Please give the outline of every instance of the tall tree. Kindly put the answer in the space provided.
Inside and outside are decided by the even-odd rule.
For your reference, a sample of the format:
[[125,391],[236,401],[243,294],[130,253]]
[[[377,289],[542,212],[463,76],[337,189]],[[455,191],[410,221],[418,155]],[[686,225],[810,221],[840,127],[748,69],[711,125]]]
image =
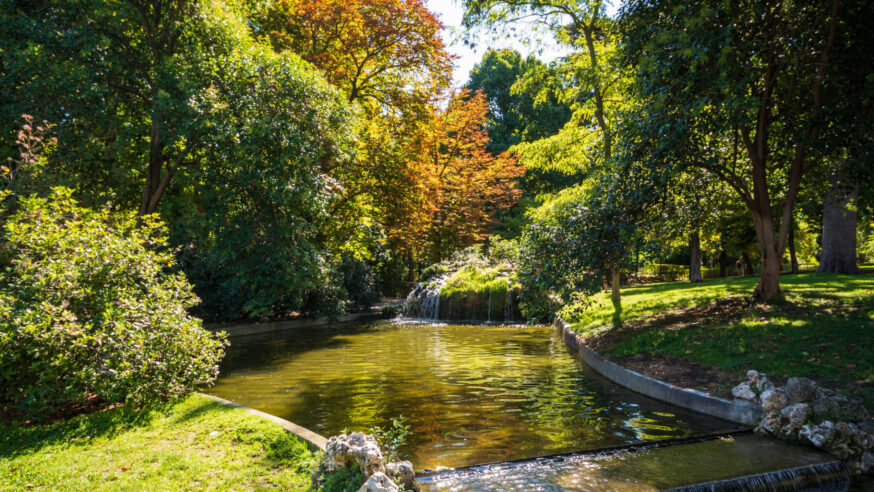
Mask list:
[[276,49],[290,49],[324,72],[329,81],[343,90],[350,102],[360,102],[367,107],[404,112],[409,110],[409,106],[432,100],[437,90],[448,86],[451,70],[452,57],[447,53],[439,33],[444,26],[426,7],[422,0],[278,0],[271,9],[257,15],[256,30],[268,36]]
[[822,242],[822,250],[818,272],[853,274],[859,273],[856,250],[857,242],[858,206],[858,182],[848,182],[846,166],[838,166],[828,178],[829,188],[825,195],[823,203]]
[[807,5],[776,1],[727,3],[634,0],[628,4],[622,14],[627,40],[627,53],[637,69],[639,86],[650,124],[645,132],[652,146],[652,163],[657,166],[680,164],[704,168],[728,184],[746,205],[753,219],[762,258],[761,276],[755,294],[765,300],[780,296],[779,273],[795,203],[804,174],[821,162],[819,157],[827,148],[828,119],[825,106],[835,68],[833,61],[836,51],[846,48],[848,41],[838,34],[850,11],[836,0]]
[[452,94],[445,110],[435,108],[431,122],[423,127],[415,144],[419,152],[412,165],[418,177],[419,203],[406,210],[410,215],[398,217],[390,229],[391,235],[418,236],[425,241],[419,245],[423,250],[410,254],[423,254],[431,261],[438,261],[454,251],[485,239],[489,234],[499,211],[512,205],[519,197],[516,181],[524,174],[524,169],[515,158],[505,153],[494,155],[487,150],[488,134],[486,130],[488,107],[483,94],[464,91]]
[[[250,1],[254,21],[252,25],[256,35],[269,39],[275,50],[297,53],[316,67],[343,93],[357,114],[357,126],[351,130],[357,137],[356,157],[347,160],[328,159],[323,164],[323,171],[335,181],[338,199],[332,202],[330,214],[334,219],[326,230],[326,241],[332,249],[361,251],[371,238],[361,236],[372,221],[386,228],[416,206],[416,171],[408,166],[414,161],[413,142],[420,127],[429,124],[432,107],[451,80],[452,56],[447,52],[440,35],[443,25],[426,7],[422,0],[278,0],[264,9],[262,2]],[[412,246],[415,242],[415,235],[394,235],[391,244],[400,247],[401,236]]]
[[[464,22],[467,27],[481,26],[498,27],[527,18],[535,18],[555,35],[558,41],[575,49],[564,66],[568,79],[581,81],[581,84],[568,84],[564,100],[573,101],[574,112],[568,124],[556,135],[520,145],[513,149],[526,167],[557,170],[568,173],[591,172],[611,173],[619,114],[627,105],[627,74],[616,56],[615,32],[612,20],[606,16],[606,5],[603,1],[525,0],[466,0]],[[620,264],[608,266],[614,302],[620,300]]]
[[326,264],[318,235],[331,218],[327,212],[336,196],[335,183],[323,176],[322,162],[349,160],[348,103],[311,66],[292,53],[276,53],[250,36],[247,21],[234,5],[220,1],[44,0],[36,2],[0,2],[0,35],[1,118],[25,112],[56,124],[57,146],[48,169],[89,205],[111,204],[116,209],[138,210],[140,214],[159,213],[169,226],[173,244],[181,247],[181,264],[194,283],[212,317],[232,318],[283,315],[294,309],[305,311],[307,298],[318,288]]

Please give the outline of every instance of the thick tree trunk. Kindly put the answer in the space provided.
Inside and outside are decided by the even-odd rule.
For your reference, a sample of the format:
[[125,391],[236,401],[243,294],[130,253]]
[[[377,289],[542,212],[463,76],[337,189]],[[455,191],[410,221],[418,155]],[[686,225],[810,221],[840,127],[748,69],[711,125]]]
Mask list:
[[691,233],[689,242],[690,252],[690,274],[689,281],[692,283],[702,282],[701,260],[700,241],[699,231],[696,229]]
[[720,269],[719,274],[721,278],[727,278],[727,254],[723,249],[720,253],[719,260]]
[[762,266],[759,283],[755,290],[755,295],[764,300],[769,300],[781,297],[782,293],[779,284],[779,279],[781,267],[781,258],[777,253],[775,246],[768,251],[763,251]]
[[856,252],[857,213],[855,207],[858,191],[855,186],[842,186],[838,181],[837,177],[831,177],[830,181],[831,187],[825,198],[823,209],[822,252],[818,272],[853,274],[859,273]]
[[[779,280],[782,262],[783,246],[783,241],[778,245],[775,233],[774,223],[766,193],[756,194],[760,199],[756,201],[758,205],[751,210],[762,257],[762,264],[759,282],[754,292],[755,297],[766,301],[783,296],[779,284]],[[788,224],[784,224],[780,229],[781,237],[784,231]],[[787,201],[786,207],[793,205]],[[745,256],[745,262],[749,258]]]
[[621,295],[620,288],[621,276],[620,272],[618,268],[612,270],[611,275],[611,300],[615,303],[621,302]]
[[795,246],[794,219],[793,220],[793,224],[790,225],[788,236],[788,248],[790,253],[790,257],[791,273],[795,274],[799,273],[799,264],[797,259]]

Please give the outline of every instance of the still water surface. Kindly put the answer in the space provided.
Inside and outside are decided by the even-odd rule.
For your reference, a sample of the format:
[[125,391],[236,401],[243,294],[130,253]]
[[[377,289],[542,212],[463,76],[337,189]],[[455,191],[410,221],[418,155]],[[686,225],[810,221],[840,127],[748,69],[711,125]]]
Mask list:
[[669,406],[625,390],[596,375],[566,346],[551,327],[456,325],[395,321],[382,321],[307,328],[266,335],[233,338],[213,394],[284,418],[326,436],[388,424],[393,417],[405,416],[413,432],[401,454],[418,469],[460,466],[697,434],[736,428],[733,424]]

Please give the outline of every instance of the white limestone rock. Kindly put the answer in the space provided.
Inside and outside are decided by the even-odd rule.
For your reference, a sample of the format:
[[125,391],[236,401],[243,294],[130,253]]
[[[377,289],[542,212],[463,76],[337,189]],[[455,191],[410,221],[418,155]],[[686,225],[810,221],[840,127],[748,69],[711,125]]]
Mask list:
[[385,468],[382,453],[375,438],[367,434],[358,432],[345,435],[331,437],[327,442],[325,460],[327,471],[333,471],[353,462],[357,463],[366,478],[377,472],[385,472]]
[[799,437],[803,440],[808,442],[818,448],[824,449],[831,441],[834,435],[834,431],[835,427],[833,422],[829,421],[825,421],[817,425],[804,425],[799,433]]
[[402,484],[405,490],[412,491],[420,490],[416,481],[412,463],[408,461],[397,462],[386,464],[386,472],[388,476],[395,478]]
[[398,486],[383,472],[374,472],[358,490],[358,492],[399,492],[400,490]]
[[794,377],[788,379],[787,383],[784,390],[790,403],[806,403],[814,400],[818,386],[814,381],[808,378],[802,378]]
[[732,390],[732,396],[736,398],[752,401],[756,401],[757,395],[750,387],[750,383],[745,381],[736,386]]
[[790,434],[801,429],[807,420],[809,413],[809,405],[802,403],[797,403],[792,405],[787,406],[781,410],[781,416],[783,420],[787,422],[783,427],[783,433]]
[[760,397],[763,410],[767,412],[774,410],[780,411],[790,404],[782,388],[768,389],[761,393]]

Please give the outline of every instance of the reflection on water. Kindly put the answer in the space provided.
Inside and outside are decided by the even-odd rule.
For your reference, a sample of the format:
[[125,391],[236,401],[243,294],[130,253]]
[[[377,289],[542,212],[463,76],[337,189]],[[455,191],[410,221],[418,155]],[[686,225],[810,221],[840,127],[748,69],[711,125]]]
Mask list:
[[732,428],[732,424],[680,410],[640,396],[616,386],[591,372],[549,327],[467,326],[384,321],[310,328],[262,336],[234,338],[222,366],[222,374],[212,394],[285,418],[326,436],[388,424],[392,417],[407,416],[413,433],[402,454],[418,468],[452,467],[695,434]]
[[[833,461],[833,457],[813,449],[789,445],[776,440],[753,436],[745,436],[732,439],[725,439],[610,455],[594,456],[575,456],[564,459],[547,459],[516,465],[489,466],[471,470],[443,473],[418,480],[423,492],[442,491],[464,491],[491,492],[540,490],[545,491],[657,491],[699,483],[727,479],[744,475],[754,475],[789,468]],[[822,490],[846,490],[846,471],[834,474],[838,483]],[[743,483],[731,490],[745,490]]]

